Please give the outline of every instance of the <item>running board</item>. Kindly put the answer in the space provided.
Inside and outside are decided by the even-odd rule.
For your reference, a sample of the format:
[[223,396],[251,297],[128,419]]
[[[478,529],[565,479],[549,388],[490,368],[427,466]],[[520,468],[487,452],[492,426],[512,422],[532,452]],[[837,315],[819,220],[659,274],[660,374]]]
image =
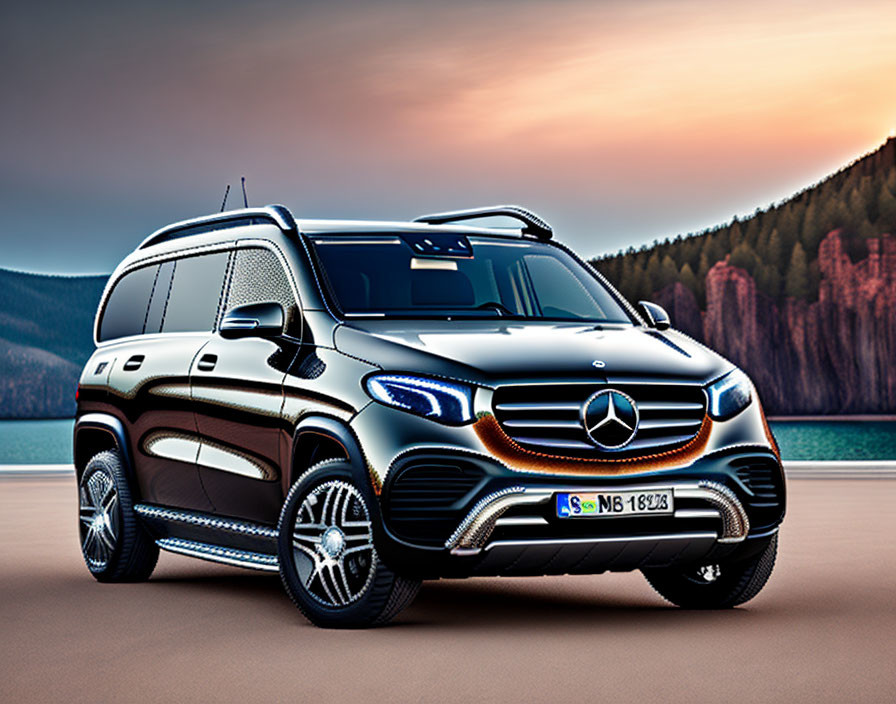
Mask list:
[[279,571],[279,562],[277,556],[256,552],[223,547],[207,543],[176,538],[161,538],[155,541],[159,547],[170,552],[220,563],[257,570],[273,572]]
[[148,519],[157,519],[162,521],[179,523],[217,530],[252,536],[256,536],[275,540],[279,537],[276,529],[249,522],[206,514],[200,512],[169,508],[150,504],[136,504],[133,509],[141,516]]

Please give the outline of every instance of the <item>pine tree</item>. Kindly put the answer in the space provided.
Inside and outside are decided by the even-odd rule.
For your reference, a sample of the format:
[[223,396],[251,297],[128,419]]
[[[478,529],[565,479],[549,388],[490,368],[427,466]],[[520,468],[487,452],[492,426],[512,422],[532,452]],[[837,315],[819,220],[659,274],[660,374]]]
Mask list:
[[645,269],[646,283],[650,288],[650,294],[654,291],[659,290],[662,286],[660,282],[661,270],[661,264],[658,252],[655,249],[647,261]]
[[800,239],[806,251],[813,255],[817,252],[818,245],[821,239],[822,234],[819,225],[816,206],[814,201],[807,206],[804,216]]
[[809,295],[809,268],[805,252],[801,244],[798,241],[793,248],[785,284],[785,292],[787,296],[800,299],[808,299]]
[[697,279],[689,263],[685,263],[682,267],[678,278],[680,282],[697,296],[699,294],[699,290]]
[[879,229],[883,231],[892,231],[896,230],[896,195],[893,194],[886,183],[883,183],[878,198],[878,208],[879,216],[877,222]]
[[767,262],[778,270],[782,270],[783,258],[783,249],[780,237],[778,233],[777,229],[773,229],[769,237],[768,247]]
[[758,260],[752,249],[746,242],[741,242],[733,251],[729,259],[729,263],[733,266],[739,267],[745,269],[748,273],[752,274],[756,271]]
[[784,251],[791,251],[794,245],[799,240],[799,224],[798,219],[795,214],[793,205],[789,203],[782,208],[776,224]]
[[781,277],[776,267],[770,264],[763,264],[761,268],[763,280],[761,291],[770,297],[776,299],[780,296],[781,282]]
[[736,219],[729,230],[729,251],[732,251],[740,245],[743,240],[743,233],[739,222]]
[[758,246],[761,234],[760,223],[760,218],[755,215],[748,222],[747,226],[744,232],[744,240],[756,251],[758,251]]
[[678,268],[671,256],[667,255],[663,258],[661,266],[659,284],[658,288],[660,289],[673,284],[678,280]]

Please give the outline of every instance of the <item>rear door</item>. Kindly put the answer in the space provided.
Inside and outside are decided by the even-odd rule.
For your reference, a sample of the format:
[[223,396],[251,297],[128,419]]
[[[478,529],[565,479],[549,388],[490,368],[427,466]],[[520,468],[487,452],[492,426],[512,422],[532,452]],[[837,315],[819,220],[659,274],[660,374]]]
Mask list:
[[173,260],[136,269],[125,275],[114,287],[105,306],[100,328],[100,341],[119,340],[109,347],[115,354],[109,375],[110,400],[119,413],[127,429],[138,486],[140,500],[156,504],[207,511],[211,507],[202,489],[195,461],[199,446],[197,429],[189,397],[189,370],[195,356],[206,342],[214,323],[213,316],[206,331],[185,330],[176,323],[183,314],[178,310],[184,303],[186,289],[190,288],[188,265],[179,270],[180,262]]
[[191,371],[192,399],[198,427],[202,440],[198,461],[200,476],[208,497],[219,514],[269,523],[276,523],[283,498],[281,482],[281,441],[287,439],[288,429],[282,426],[283,383],[287,368],[297,353],[300,321],[297,302],[289,274],[273,250],[260,246],[239,248],[232,256],[230,281],[225,293],[222,312],[247,303],[278,302],[284,307],[286,321],[284,337],[271,340],[259,338],[226,339],[214,334],[197,357]]

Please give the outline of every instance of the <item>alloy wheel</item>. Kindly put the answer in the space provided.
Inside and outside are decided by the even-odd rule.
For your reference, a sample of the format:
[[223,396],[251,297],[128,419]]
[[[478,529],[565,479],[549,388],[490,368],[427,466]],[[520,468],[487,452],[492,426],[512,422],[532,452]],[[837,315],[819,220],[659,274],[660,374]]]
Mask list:
[[113,479],[106,473],[100,470],[85,473],[79,484],[79,511],[81,546],[85,557],[92,568],[100,570],[106,567],[112,559],[117,542],[120,528],[118,505],[118,495]]
[[369,586],[375,571],[377,558],[373,543],[370,517],[365,503],[359,491],[350,483],[339,480],[331,480],[318,485],[305,498],[297,514],[292,533],[292,544],[296,570],[303,586],[316,600],[328,607],[344,607],[357,600]]

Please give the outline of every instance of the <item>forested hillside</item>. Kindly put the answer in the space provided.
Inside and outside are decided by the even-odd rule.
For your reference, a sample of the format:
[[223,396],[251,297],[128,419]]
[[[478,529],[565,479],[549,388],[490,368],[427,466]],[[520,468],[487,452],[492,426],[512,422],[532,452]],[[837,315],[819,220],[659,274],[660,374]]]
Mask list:
[[865,240],[886,233],[896,233],[896,139],[891,138],[879,149],[786,201],[765,210],[759,210],[751,217],[696,234],[682,235],[636,250],[632,249],[592,262],[631,300],[647,299],[655,292],[677,281],[693,292],[701,306],[705,305],[705,285],[707,272],[717,262],[730,255],[729,264],[746,270],[754,279],[759,292],[777,301],[789,297],[810,301],[817,300],[820,278],[818,258],[819,244],[829,232],[840,229],[849,257],[855,262],[867,255]]
[[92,329],[93,317],[107,277],[101,276],[51,276],[23,273],[0,269],[0,418],[58,417],[75,415],[74,395],[81,369],[93,350]]
[[748,217],[696,235],[681,236],[637,250],[633,249],[592,262],[631,300],[652,299],[670,309],[674,326],[713,346],[753,375],[771,413],[896,413],[896,250],[896,208],[896,139],[890,139],[879,149],[788,200]]

